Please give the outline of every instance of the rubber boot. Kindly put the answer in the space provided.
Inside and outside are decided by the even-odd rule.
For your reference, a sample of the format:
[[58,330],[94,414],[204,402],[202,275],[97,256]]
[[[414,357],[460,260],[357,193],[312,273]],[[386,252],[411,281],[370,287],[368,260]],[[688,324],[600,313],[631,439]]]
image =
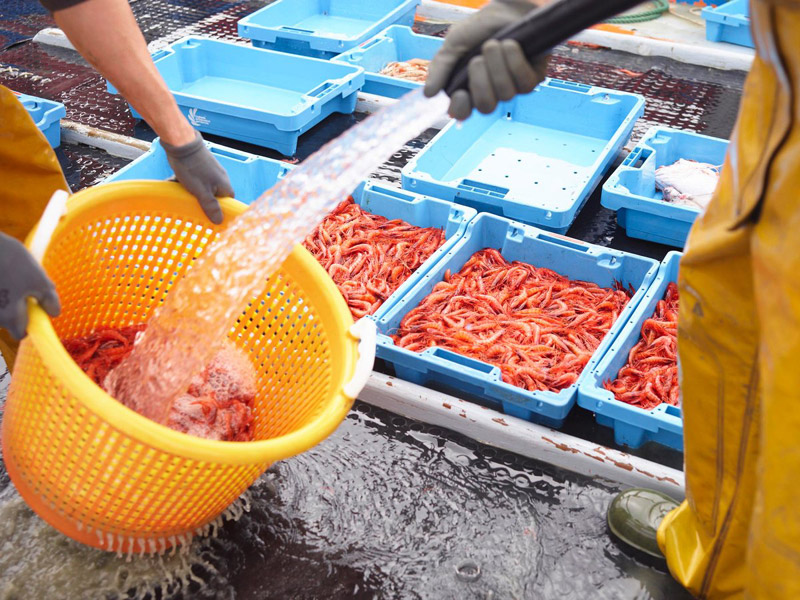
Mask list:
[[619,493],[610,504],[607,515],[608,526],[613,536],[628,546],[653,558],[664,559],[657,542],[657,533],[658,527],[665,515],[677,507],[678,503],[668,496],[657,491],[640,488],[635,488]]

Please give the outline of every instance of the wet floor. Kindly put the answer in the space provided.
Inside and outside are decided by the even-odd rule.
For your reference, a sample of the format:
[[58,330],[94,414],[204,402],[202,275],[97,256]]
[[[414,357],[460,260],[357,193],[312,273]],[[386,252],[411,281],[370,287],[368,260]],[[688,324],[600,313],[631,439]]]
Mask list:
[[[188,556],[136,559],[129,562],[70,541],[39,520],[18,497],[0,463],[0,599],[151,598],[261,599],[370,598],[517,599],[659,599],[688,598],[667,574],[626,555],[606,536],[605,509],[617,489],[613,483],[594,481],[521,457],[481,445],[459,435],[359,403],[337,431],[315,449],[272,467],[249,492],[249,511],[237,521],[227,523],[217,538],[195,541]],[[4,395],[8,377],[0,383],[0,398]]]

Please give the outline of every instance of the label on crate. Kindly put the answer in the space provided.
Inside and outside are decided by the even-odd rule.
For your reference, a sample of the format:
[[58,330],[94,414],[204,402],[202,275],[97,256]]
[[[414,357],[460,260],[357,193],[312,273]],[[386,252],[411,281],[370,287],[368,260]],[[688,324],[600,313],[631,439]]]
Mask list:
[[203,116],[197,114],[197,108],[193,108],[188,111],[188,119],[193,126],[210,125],[210,120]]

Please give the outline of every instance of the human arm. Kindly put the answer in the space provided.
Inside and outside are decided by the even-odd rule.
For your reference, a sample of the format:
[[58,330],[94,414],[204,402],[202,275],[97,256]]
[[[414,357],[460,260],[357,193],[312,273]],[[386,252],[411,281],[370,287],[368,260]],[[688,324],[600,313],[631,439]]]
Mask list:
[[233,190],[226,173],[202,142],[202,138],[181,113],[169,89],[152,61],[144,38],[136,22],[127,0],[41,0],[43,5],[53,11],[53,17],[77,50],[101,75],[108,79],[154,130],[160,138],[176,177],[198,200],[206,215],[215,223],[222,222],[222,213],[215,196],[233,196]]
[[452,75],[452,70],[461,57],[479,46],[482,53],[472,58],[468,66],[469,91],[461,89],[452,95],[449,112],[452,117],[463,121],[471,114],[473,107],[485,114],[492,112],[500,101],[507,101],[519,94],[529,93],[545,77],[546,61],[543,57],[531,63],[525,56],[519,43],[513,40],[498,41],[489,39],[505,27],[517,22],[535,8],[546,4],[551,0],[492,0],[488,5],[450,29],[440,50],[431,63],[425,87],[425,96],[432,97],[445,88]]

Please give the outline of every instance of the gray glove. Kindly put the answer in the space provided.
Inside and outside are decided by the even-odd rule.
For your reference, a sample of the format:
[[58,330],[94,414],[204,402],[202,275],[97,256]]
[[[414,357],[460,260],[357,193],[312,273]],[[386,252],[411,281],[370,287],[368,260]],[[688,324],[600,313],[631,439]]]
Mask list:
[[48,314],[54,317],[60,314],[61,307],[54,285],[34,258],[19,241],[7,235],[0,233],[0,327],[7,329],[14,338],[19,340],[25,337],[28,321],[27,297],[33,297]]
[[517,22],[538,6],[545,4],[545,0],[493,0],[490,4],[450,29],[441,48],[430,64],[424,92],[428,98],[443,90],[451,76],[453,67],[462,56],[474,48],[482,45],[481,54],[474,57],[468,64],[469,91],[459,90],[453,94],[449,109],[450,116],[460,120],[468,118],[474,106],[481,113],[488,114],[496,108],[499,101],[511,100],[514,96],[531,92],[545,77],[546,59],[542,57],[532,65],[525,56],[520,45],[514,40],[496,41],[489,38],[509,25]]
[[161,143],[165,150],[168,161],[175,174],[176,178],[189,192],[195,196],[206,215],[213,223],[220,224],[223,220],[223,215],[217,197],[234,197],[234,192],[227,174],[223,168],[207,148],[199,132],[196,132],[196,140],[181,146],[174,146],[163,141]]

